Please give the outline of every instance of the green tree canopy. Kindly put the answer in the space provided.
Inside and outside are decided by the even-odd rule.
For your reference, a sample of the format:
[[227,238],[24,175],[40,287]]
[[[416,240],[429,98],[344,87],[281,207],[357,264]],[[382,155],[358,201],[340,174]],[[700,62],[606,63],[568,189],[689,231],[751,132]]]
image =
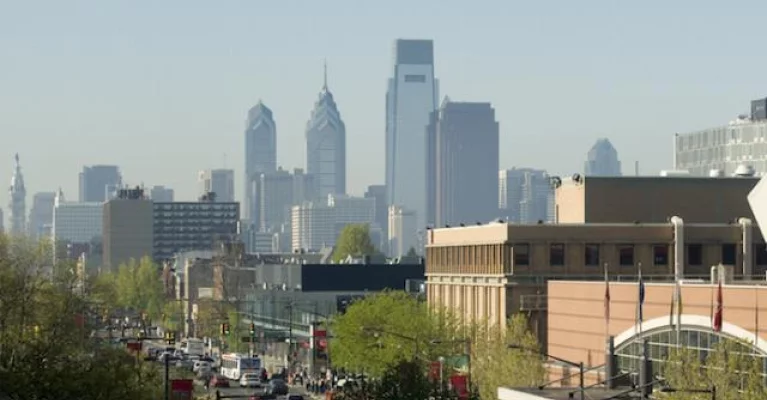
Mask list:
[[217,301],[210,299],[200,299],[197,304],[197,312],[195,319],[196,336],[201,337],[218,337],[220,333],[221,324],[228,321],[230,313],[236,311],[234,305],[230,303],[222,301]]
[[117,304],[122,307],[132,309],[146,313],[149,318],[154,319],[159,319],[162,315],[163,308],[165,303],[164,289],[160,271],[149,257],[144,257],[138,262],[132,259],[127,263],[120,266],[115,277],[115,283]]
[[377,251],[370,238],[370,230],[368,224],[348,224],[343,229],[337,238],[335,248],[333,254],[333,261],[338,262],[349,256],[356,257],[375,254]]

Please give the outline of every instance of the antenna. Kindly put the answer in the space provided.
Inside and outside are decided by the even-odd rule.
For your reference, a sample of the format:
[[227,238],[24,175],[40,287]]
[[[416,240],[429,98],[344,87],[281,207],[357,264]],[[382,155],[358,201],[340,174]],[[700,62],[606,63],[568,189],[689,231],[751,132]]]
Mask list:
[[323,70],[324,74],[323,81],[323,89],[327,90],[327,63],[326,59],[324,59]]

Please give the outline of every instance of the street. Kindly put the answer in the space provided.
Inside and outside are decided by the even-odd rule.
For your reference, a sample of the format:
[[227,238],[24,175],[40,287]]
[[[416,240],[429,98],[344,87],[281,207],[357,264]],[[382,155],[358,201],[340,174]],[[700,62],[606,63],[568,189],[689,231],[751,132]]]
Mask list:
[[[262,394],[265,390],[262,388],[241,388],[234,384],[229,388],[220,388],[218,389],[221,393],[223,399],[227,396],[237,396],[231,398],[242,399],[247,399],[252,395],[257,393]],[[298,394],[304,396],[305,400],[310,400],[311,396],[308,395],[305,388],[300,386],[290,386],[290,394]],[[204,387],[196,383],[195,388],[195,395],[198,396],[204,395],[205,391]],[[215,393],[216,389],[210,388],[209,394],[211,398],[215,398]]]

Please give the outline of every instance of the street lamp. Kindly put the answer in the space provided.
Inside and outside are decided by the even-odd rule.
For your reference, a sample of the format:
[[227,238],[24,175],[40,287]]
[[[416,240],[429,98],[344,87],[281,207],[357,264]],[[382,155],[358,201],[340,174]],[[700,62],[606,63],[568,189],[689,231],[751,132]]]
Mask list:
[[[518,345],[510,344],[506,347],[510,349],[515,349],[525,351],[537,354],[554,360],[560,362],[569,366],[579,368],[579,385],[580,399],[585,400],[584,365],[583,361],[578,363],[558,357],[549,354],[539,350],[525,347]],[[538,386],[541,391],[547,384]]]
[[362,327],[361,329],[363,333],[372,335],[374,337],[378,338],[382,334],[390,335],[394,337],[412,342],[415,346],[414,359],[418,359],[419,355],[419,339],[415,337],[411,337],[394,332],[384,330],[376,328],[366,327]]

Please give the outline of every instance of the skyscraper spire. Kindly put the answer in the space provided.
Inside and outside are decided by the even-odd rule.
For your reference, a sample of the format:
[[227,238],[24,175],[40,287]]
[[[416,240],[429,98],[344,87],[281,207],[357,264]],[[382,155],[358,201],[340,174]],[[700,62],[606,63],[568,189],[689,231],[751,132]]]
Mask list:
[[9,188],[10,234],[23,234],[26,229],[26,193],[23,176],[21,170],[19,154],[15,153],[15,168],[14,173],[11,179],[11,184]]
[[328,89],[327,82],[327,62],[325,58],[324,61],[324,66],[323,64],[324,69],[323,72],[324,72],[323,83],[323,90],[327,90]]

